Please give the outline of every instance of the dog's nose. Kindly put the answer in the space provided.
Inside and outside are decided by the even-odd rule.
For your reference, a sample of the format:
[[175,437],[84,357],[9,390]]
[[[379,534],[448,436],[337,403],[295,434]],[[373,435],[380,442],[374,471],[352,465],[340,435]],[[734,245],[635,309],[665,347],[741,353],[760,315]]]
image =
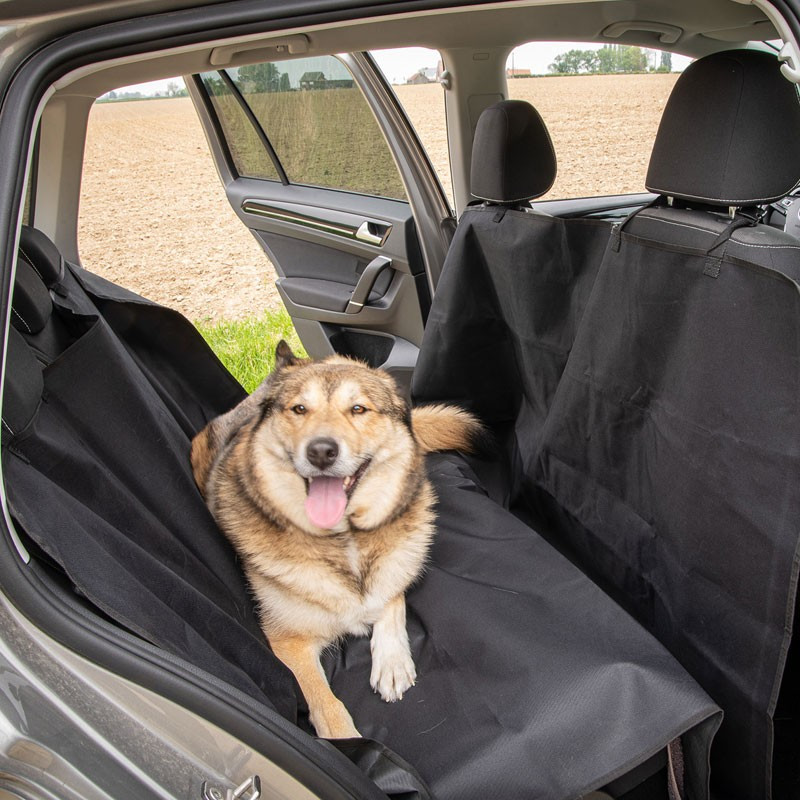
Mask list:
[[311,440],[307,447],[306,454],[309,462],[320,470],[324,470],[333,464],[337,457],[339,452],[337,442],[331,438],[325,437],[321,437]]

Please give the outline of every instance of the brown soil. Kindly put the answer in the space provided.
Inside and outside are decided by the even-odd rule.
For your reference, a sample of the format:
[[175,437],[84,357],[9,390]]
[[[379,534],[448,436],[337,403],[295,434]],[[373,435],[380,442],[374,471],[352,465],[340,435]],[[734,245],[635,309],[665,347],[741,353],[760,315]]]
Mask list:
[[[159,302],[170,305],[194,320],[248,317],[279,306],[271,265],[252,235],[243,226],[229,206],[189,99],[168,99],[97,105],[92,111],[85,163],[79,226],[79,243],[83,265]],[[676,75],[644,75],[527,79],[510,81],[510,97],[529,100],[538,108],[550,130],[559,161],[559,177],[548,197],[571,197],[643,190],[647,160],[660,116]],[[443,90],[437,85],[396,87],[449,194],[450,194],[444,119]]]

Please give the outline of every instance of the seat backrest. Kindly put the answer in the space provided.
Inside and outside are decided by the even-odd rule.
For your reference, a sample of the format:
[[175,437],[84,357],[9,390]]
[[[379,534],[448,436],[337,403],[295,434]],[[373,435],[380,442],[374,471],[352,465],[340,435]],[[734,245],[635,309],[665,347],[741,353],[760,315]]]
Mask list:
[[800,240],[758,222],[760,205],[783,197],[800,180],[800,113],[796,88],[782,77],[776,57],[758,51],[732,51],[699,59],[681,75],[664,112],[646,182],[659,199],[613,229],[587,221],[550,219],[496,203],[471,207],[462,217],[432,308],[413,384],[416,400],[459,402],[471,408],[494,429],[505,446],[505,469],[495,490],[662,641],[726,712],[712,752],[712,782],[719,796],[750,800],[768,797],[771,778],[785,790],[800,781],[800,694],[797,690],[798,648],[791,643],[800,547]]
[[497,430],[512,427],[521,414],[527,417],[530,431],[540,431],[571,347],[575,332],[609,236],[610,224],[599,220],[562,220],[532,210],[528,201],[548,191],[556,177],[556,158],[545,124],[532,105],[522,101],[503,101],[484,110],[476,129],[472,160],[472,193],[484,201],[470,205],[462,215],[448,253],[427,325],[411,391],[416,401],[453,400],[469,406]]
[[[558,539],[581,566],[667,645],[726,712],[712,752],[712,782],[721,797],[767,798],[771,776],[789,763],[800,764],[800,708],[782,713],[785,730],[774,730],[773,719],[790,642],[795,603],[800,516],[800,240],[757,222],[759,205],[783,197],[800,180],[800,108],[795,87],[782,77],[776,57],[753,50],[712,55],[691,65],[679,79],[662,118],[646,182],[663,200],[635,214],[613,234],[538,447],[529,457],[530,500],[554,520]],[[773,736],[790,760],[773,764]]]

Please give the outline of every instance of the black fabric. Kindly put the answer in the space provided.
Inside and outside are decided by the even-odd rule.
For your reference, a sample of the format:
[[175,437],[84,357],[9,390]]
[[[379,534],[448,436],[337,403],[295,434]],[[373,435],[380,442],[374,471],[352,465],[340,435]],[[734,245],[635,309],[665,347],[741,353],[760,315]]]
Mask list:
[[[333,685],[352,708],[363,731],[381,739],[351,744],[347,754],[393,796],[427,798],[426,778],[439,798],[500,796],[526,798],[539,785],[555,798],[610,781],[645,761],[681,732],[704,753],[716,724],[715,707],[655,641],[528,528],[487,497],[463,462],[445,458],[432,462],[442,529],[429,574],[409,597],[412,636],[421,682],[403,702],[389,706],[373,696],[369,687],[369,644],[364,638],[346,644],[347,671],[334,667]],[[193,483],[188,458],[190,436],[206,419],[225,410],[231,394],[230,379],[219,381],[219,366],[184,320],[70,266],[61,278],[52,316],[71,334],[68,342],[52,363],[41,365],[27,352],[24,337],[13,329],[5,398],[10,407],[28,410],[22,428],[4,441],[3,462],[9,506],[18,528],[64,571],[79,592],[119,624],[294,720],[298,714],[293,677],[272,655],[258,627],[251,598],[231,548],[215,526]],[[701,768],[695,772],[701,797],[706,778]],[[402,759],[407,754],[423,779]]]
[[[508,210],[498,222],[494,208],[474,206],[463,214],[437,289],[440,300],[433,303],[411,390],[417,402],[453,401],[473,410],[504,439],[506,427],[519,426],[519,437],[530,440],[533,451],[544,424],[610,236],[611,224],[597,220],[565,220],[519,210]],[[522,475],[524,465],[514,464],[513,475]],[[511,444],[511,462],[516,461]]]
[[[676,209],[647,209],[626,224],[619,251],[601,246],[602,231],[576,220],[542,222],[542,241],[526,236],[524,255],[505,228],[530,224],[522,212],[508,212],[501,222],[477,208],[464,214],[439,285],[414,380],[415,398],[426,401],[455,400],[465,403],[500,432],[510,470],[505,500],[658,637],[723,708],[726,717],[712,751],[712,784],[722,796],[752,800],[769,796],[773,718],[790,641],[797,580],[800,506],[800,296],[796,282],[799,245],[791,238],[761,226],[736,229],[713,254],[720,268],[707,273],[708,252],[730,221],[715,215]],[[800,742],[782,744],[796,762]]]
[[800,108],[796,86],[782,76],[777,58],[769,53],[737,49],[707,56],[689,65],[676,82],[664,111],[655,142],[646,179],[646,187],[651,192],[718,205],[746,206],[771,202],[788,194],[800,179]]
[[186,435],[191,438],[212,417],[232,407],[244,397],[243,389],[219,361],[191,323],[176,311],[159,306],[94,274],[70,264],[61,283],[63,295],[59,302],[78,311],[98,310]]
[[474,137],[471,166],[471,192],[476,197],[498,203],[514,203],[529,200],[545,194],[554,183],[556,175],[556,157],[548,131],[538,111],[526,101],[507,100],[496,103],[484,110],[479,118]]
[[[289,671],[272,655],[257,622],[253,601],[234,553],[211,519],[190,475],[188,453],[191,436],[211,418],[229,409],[245,395],[195,330],[183,317],[68,263],[53,287],[57,297],[52,314],[40,334],[28,335],[10,329],[4,399],[3,462],[11,513],[31,552],[58,585],[71,587],[84,602],[89,601],[101,616],[184,659],[189,669],[200,669],[238,689],[292,721],[299,722],[296,685]],[[381,744],[365,740],[349,755],[390,798],[428,798],[427,787],[409,766]],[[54,359],[42,359],[37,347],[45,333],[56,345]],[[40,254],[54,247],[39,234]]]
[[[371,660],[368,639],[350,639],[328,657],[327,669],[335,692],[345,703],[362,733],[385,743],[417,768],[436,797],[481,800],[488,797],[569,800],[622,776],[683,733],[701,749],[708,746],[718,720],[717,709],[674,659],[599,589],[531,529],[488,497],[470,467],[458,456],[432,456],[428,468],[438,496],[438,528],[426,574],[408,594],[408,628],[418,674],[417,683],[399,703],[387,704],[368,689]],[[701,770],[694,775],[696,797],[703,797],[708,776]]]
[[19,250],[20,257],[33,267],[47,288],[59,282],[65,273],[65,262],[59,251],[50,239],[40,231],[29,226],[22,226],[20,233]]
[[716,279],[705,274],[706,253],[674,255],[655,242],[631,239],[604,264],[557,396],[538,458],[534,481],[570,514],[559,524],[559,535],[571,545],[585,567],[612,588],[616,597],[672,650],[725,710],[726,717],[712,755],[716,785],[729,797],[754,798],[767,796],[771,761],[772,717],[791,632],[785,629],[795,603],[800,496],[800,327],[798,286],[778,272],[754,269],[727,256]]
[[217,529],[195,487],[189,464],[189,439],[104,322],[96,316],[90,329],[43,372],[43,399],[33,423],[4,450],[4,471],[12,514],[24,532],[61,565],[81,591],[102,610],[137,634],[251,694],[259,690],[283,716],[295,717],[292,676],[270,653],[258,625],[246,585],[230,548]]
[[52,301],[48,291],[32,266],[23,259],[18,260],[12,304],[12,325],[22,333],[33,334],[40,332],[47,322],[52,311]]
[[8,339],[6,357],[6,373],[15,377],[6,381],[2,409],[2,439],[3,445],[17,434],[25,430],[32,420],[40,403],[43,387],[41,369],[35,357],[21,335],[13,327],[8,330]]

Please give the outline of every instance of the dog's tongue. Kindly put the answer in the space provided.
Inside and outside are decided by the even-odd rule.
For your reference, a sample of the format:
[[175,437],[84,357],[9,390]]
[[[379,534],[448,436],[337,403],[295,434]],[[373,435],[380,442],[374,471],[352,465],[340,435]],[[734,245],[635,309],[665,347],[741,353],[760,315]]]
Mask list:
[[319,528],[330,529],[336,526],[343,517],[348,500],[344,487],[342,478],[334,477],[321,476],[311,478],[305,505],[307,515],[313,524]]

